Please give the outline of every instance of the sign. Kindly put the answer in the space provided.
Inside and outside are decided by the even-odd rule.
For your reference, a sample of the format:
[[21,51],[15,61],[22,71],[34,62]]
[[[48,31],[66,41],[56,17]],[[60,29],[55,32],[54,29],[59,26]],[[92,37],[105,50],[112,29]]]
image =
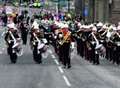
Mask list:
[[85,7],[84,11],[84,15],[86,18],[89,14],[88,7]]

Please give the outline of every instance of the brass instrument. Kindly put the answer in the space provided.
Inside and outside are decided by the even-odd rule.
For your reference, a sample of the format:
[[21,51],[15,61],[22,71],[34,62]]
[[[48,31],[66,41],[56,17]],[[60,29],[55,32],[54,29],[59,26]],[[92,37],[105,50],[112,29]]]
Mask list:
[[59,43],[60,45],[64,45],[63,44],[70,41],[70,38],[71,32],[67,32],[67,33]]

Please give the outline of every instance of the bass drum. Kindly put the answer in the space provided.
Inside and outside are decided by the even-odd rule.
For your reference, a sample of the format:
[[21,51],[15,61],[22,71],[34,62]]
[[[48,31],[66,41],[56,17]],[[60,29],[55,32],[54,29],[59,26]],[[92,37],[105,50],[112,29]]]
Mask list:
[[15,53],[16,51],[17,56],[22,56],[23,54],[23,50],[22,45],[18,45],[18,46],[14,48]]
[[16,56],[22,56],[23,54],[23,48],[19,48],[16,54],[18,55]]

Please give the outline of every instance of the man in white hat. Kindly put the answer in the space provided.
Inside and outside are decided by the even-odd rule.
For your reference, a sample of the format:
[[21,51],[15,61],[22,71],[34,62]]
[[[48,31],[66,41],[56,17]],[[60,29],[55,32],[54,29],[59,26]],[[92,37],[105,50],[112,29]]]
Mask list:
[[117,30],[120,30],[120,22],[118,22]]
[[43,32],[40,30],[39,25],[36,20],[35,22],[34,20],[32,27],[31,36],[30,41],[33,54],[33,61],[34,59],[35,63],[40,64],[42,63],[42,53],[44,50],[45,43],[42,41],[44,36],[43,37]]
[[[10,60],[11,60],[11,63],[15,64],[17,60],[17,52],[14,50],[18,48],[17,45],[19,45],[19,43],[16,42],[20,41],[20,38],[17,31],[17,28],[16,28],[14,23],[9,24],[7,26],[8,27],[8,31],[6,32],[6,34],[5,34],[5,40],[7,44],[9,46],[7,47],[7,51],[9,56],[10,55]],[[16,45],[16,44],[18,44]],[[16,47],[15,47],[16,46]]]
[[33,25],[32,23],[32,28],[35,29],[39,29],[39,25],[37,21],[38,20],[34,20]]
[[12,29],[17,30],[17,29],[14,23],[11,23],[7,25],[8,29]]
[[103,28],[103,24],[104,23],[100,22],[99,23],[98,22],[96,26],[98,31],[101,30],[102,26]]
[[[120,28],[120,24],[119,22],[117,28],[114,24],[112,27],[114,31],[114,35],[112,35],[112,39],[113,43],[111,48],[111,52],[112,54],[110,58],[111,61],[115,64],[120,65],[120,30],[119,26]],[[113,59],[113,57],[114,57],[114,58]]]
[[89,44],[88,43],[89,47],[88,45],[89,49],[90,47],[89,52],[91,55],[89,55],[90,61],[91,62],[94,64],[98,65],[99,63],[99,53],[96,52],[96,48],[97,48],[102,45],[99,44],[98,35],[98,34],[96,26],[92,25],[91,27],[92,31],[90,35],[89,36],[88,42]]

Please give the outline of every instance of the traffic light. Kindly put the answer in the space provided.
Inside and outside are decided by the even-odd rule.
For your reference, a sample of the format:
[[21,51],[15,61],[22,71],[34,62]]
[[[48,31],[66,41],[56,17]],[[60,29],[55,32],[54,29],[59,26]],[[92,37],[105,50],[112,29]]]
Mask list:
[[36,6],[37,8],[37,3],[36,2],[33,4],[35,8]]
[[41,7],[41,3],[40,2],[36,2],[32,5],[37,8]]

